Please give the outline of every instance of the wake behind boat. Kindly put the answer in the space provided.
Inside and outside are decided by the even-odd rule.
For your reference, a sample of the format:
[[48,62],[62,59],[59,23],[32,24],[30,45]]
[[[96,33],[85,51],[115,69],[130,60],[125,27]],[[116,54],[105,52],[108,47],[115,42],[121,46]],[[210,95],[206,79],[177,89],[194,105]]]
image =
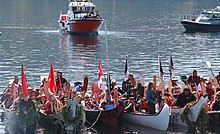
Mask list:
[[192,15],[191,19],[187,19],[185,18],[181,20],[181,24],[183,25],[187,32],[188,31],[216,31],[220,31],[220,6],[217,6],[217,7],[211,10],[204,10],[197,18],[193,13],[193,17]]
[[102,24],[103,20],[99,15],[97,10],[96,12],[95,10],[95,5],[89,0],[70,0],[69,3],[69,8],[67,14],[63,14],[61,13],[58,21],[59,25],[60,31],[75,34],[80,34],[93,35],[97,35],[100,28]]

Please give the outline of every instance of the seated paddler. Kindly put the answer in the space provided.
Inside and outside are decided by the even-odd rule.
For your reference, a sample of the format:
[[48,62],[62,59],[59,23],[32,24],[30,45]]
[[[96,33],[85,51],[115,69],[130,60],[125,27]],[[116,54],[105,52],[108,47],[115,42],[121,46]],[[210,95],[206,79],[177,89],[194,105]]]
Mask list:
[[179,95],[178,96],[176,102],[175,101],[174,105],[179,107],[183,107],[188,103],[193,102],[191,101],[196,101],[196,97],[191,93],[189,88],[187,87],[185,88],[184,88],[183,92]]
[[106,89],[105,94],[105,98],[101,103],[100,101],[99,109],[102,110],[110,110],[114,108],[114,101],[112,99],[111,94],[109,90],[110,89]]

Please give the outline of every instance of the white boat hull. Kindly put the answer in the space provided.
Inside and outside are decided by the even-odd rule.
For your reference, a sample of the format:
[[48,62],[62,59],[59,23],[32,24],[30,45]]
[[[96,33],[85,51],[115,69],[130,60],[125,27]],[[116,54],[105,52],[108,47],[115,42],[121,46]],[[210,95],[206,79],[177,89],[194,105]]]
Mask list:
[[[196,104],[191,107],[190,108],[189,113],[188,117],[189,115],[189,120],[193,122],[196,122],[199,114],[205,102],[206,104],[207,100],[207,97],[205,98],[202,96]],[[182,122],[181,117],[182,111],[183,113],[183,108],[179,108],[177,109],[171,109],[171,121],[173,124],[184,125],[182,126],[187,126],[187,124]]]
[[168,127],[169,122],[170,110],[169,106],[166,103],[161,111],[158,115],[154,115],[139,113],[130,113],[124,112],[122,115],[123,119],[129,122],[143,126],[148,127],[149,127],[160,130],[165,131]]

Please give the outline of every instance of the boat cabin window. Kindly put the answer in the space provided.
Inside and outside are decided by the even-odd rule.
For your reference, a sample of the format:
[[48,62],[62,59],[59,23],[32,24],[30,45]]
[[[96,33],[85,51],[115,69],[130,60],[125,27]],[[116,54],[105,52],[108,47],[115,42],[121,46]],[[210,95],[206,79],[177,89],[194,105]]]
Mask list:
[[77,7],[72,7],[72,11],[76,11],[77,9]]
[[220,14],[213,14],[212,18],[216,19],[220,18]]
[[213,14],[212,18],[218,18],[218,15],[217,14]]
[[208,13],[203,13],[198,16],[202,18],[205,17],[210,18],[211,16],[210,15],[212,14]]
[[85,9],[86,11],[90,11],[90,7],[86,7]]

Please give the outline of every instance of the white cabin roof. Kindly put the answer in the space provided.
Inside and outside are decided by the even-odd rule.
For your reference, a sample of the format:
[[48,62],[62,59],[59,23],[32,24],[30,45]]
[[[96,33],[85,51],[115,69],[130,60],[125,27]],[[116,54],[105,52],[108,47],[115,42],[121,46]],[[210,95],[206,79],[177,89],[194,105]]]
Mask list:
[[69,7],[95,7],[95,5],[91,2],[87,1],[83,1],[79,2],[78,1],[74,1],[69,3]]

